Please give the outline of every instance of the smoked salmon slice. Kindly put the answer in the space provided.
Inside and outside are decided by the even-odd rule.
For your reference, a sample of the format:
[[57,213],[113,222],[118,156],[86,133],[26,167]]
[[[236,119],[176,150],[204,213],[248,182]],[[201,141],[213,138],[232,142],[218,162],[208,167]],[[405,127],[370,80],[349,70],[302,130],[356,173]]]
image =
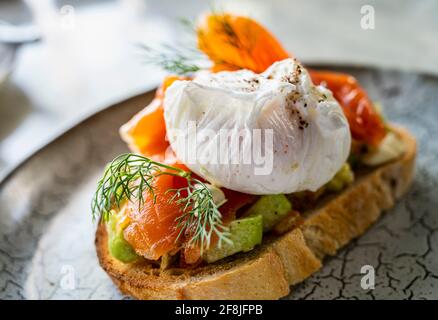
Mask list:
[[203,16],[197,27],[198,47],[202,51],[214,62],[213,71],[248,69],[258,73],[262,72],[275,62],[290,57],[287,52],[269,31],[253,20],[246,17],[224,14],[219,15],[213,14]]
[[176,185],[180,185],[184,183],[184,179],[168,175],[160,175],[154,179],[154,185],[155,202],[152,195],[149,191],[145,191],[144,197],[144,202],[140,206],[138,201],[132,201],[128,203],[125,213],[128,217],[130,222],[124,231],[124,236],[126,240],[135,250],[139,254],[150,260],[156,260],[178,247],[176,241],[178,234],[176,218],[181,214],[179,205],[174,202],[170,202],[168,190],[175,188]]
[[158,161],[163,161],[165,157],[165,154],[169,147],[169,144],[166,138],[166,129],[164,117],[163,100],[165,91],[174,81],[188,79],[184,77],[170,76],[166,77],[161,86],[157,91],[156,95],[151,103],[120,128],[120,134],[122,138],[130,147],[134,151]]
[[310,74],[312,81],[316,84],[324,84],[331,90],[335,98],[343,108],[344,113],[348,120],[352,136],[356,140],[372,145],[377,146],[386,134],[386,130],[384,122],[381,117],[376,111],[371,101],[366,92],[359,84],[355,78],[348,74],[326,71],[321,71],[311,70]]

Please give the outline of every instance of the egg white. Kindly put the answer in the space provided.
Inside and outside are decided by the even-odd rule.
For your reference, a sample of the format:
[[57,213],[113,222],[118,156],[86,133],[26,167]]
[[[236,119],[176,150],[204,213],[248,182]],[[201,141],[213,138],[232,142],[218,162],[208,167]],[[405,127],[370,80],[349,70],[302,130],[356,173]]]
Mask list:
[[[257,74],[247,70],[214,73],[201,72],[191,81],[176,81],[166,90],[164,102],[164,113],[168,136],[171,146],[178,158],[194,172],[215,185],[250,194],[270,194],[291,193],[306,190],[315,191],[331,179],[345,162],[350,152],[351,136],[348,123],[339,104],[328,89],[313,84],[305,68],[294,59],[287,59],[274,64],[263,73]],[[254,150],[258,150],[262,155],[270,155],[259,161],[254,158]],[[253,132],[261,132],[261,140],[254,139]],[[225,140],[232,143],[224,143],[224,133],[232,137]],[[271,137],[268,133],[272,133],[272,145],[267,144]]]

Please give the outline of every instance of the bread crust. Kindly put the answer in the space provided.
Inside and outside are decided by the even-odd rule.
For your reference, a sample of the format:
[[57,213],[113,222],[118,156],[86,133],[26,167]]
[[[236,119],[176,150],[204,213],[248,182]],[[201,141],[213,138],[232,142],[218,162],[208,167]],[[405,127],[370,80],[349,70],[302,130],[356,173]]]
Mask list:
[[266,238],[260,247],[250,252],[236,255],[206,266],[189,269],[174,268],[163,271],[145,261],[129,264],[125,264],[113,258],[108,251],[107,231],[104,224],[98,224],[95,243],[100,264],[123,293],[141,299],[277,299],[290,294],[290,286],[299,283],[321,268],[324,255],[335,255],[338,250],[350,241],[363,233],[379,218],[383,211],[392,207],[397,199],[406,192],[412,181],[415,166],[416,146],[415,138],[404,128],[394,128],[406,144],[406,152],[401,158],[378,167],[362,175],[348,188],[335,196],[325,200],[314,210],[306,214],[302,225],[274,239]]

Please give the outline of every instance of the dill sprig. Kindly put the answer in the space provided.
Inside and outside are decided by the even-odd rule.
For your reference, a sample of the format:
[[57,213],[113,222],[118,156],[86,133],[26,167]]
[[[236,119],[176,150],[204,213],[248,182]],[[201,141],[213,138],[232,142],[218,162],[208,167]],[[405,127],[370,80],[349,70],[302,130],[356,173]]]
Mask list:
[[139,211],[144,204],[146,191],[156,200],[156,195],[154,191],[154,180],[161,175],[168,175],[180,177],[187,180],[187,186],[177,189],[171,189],[166,192],[174,193],[169,197],[169,201],[177,203],[180,207],[181,215],[176,219],[179,230],[177,241],[183,234],[190,237],[187,245],[200,247],[201,251],[210,246],[213,234],[218,237],[219,245],[224,241],[229,242],[228,235],[228,229],[223,223],[221,214],[218,208],[222,204],[216,204],[211,191],[204,182],[192,177],[191,173],[182,169],[157,162],[138,154],[126,153],[115,158],[106,168],[102,178],[98,181],[97,189],[92,200],[92,207],[93,219],[100,217],[106,222],[114,208],[119,208],[127,201],[138,201]]
[[[226,63],[218,57],[212,55],[212,51],[208,57],[199,49],[195,41],[194,43],[184,44],[163,44],[155,48],[142,44],[137,45],[143,50],[142,57],[146,63],[158,66],[167,71],[179,75],[189,75],[202,69],[207,66],[210,67],[212,61],[218,64]],[[237,49],[244,49],[248,51],[252,50],[253,43],[249,44],[249,48],[245,48],[248,44],[243,43],[234,29],[223,10],[218,11],[218,9],[214,8],[214,4],[211,4],[211,11],[216,17],[222,29],[222,32],[226,37],[224,41]],[[190,31],[191,36],[196,35],[197,31],[196,26],[192,20],[185,18],[178,18],[180,24]]]
[[142,206],[144,202],[144,192],[149,190],[155,201],[155,196],[153,188],[153,180],[160,175],[164,173],[163,169],[167,169],[166,174],[172,175],[183,176],[189,174],[183,170],[156,162],[140,155],[128,153],[117,156],[112,162],[108,164],[104,172],[103,177],[99,180],[96,192],[92,200],[92,211],[94,219],[101,215],[106,221],[114,207],[120,208],[126,199],[133,201],[138,198],[139,206]]
[[185,17],[179,17],[178,20],[181,26],[185,27],[190,33],[196,32],[196,26],[193,20],[190,19]]
[[174,201],[183,207],[183,214],[176,219],[180,230],[178,238],[184,234],[190,234],[191,236],[188,242],[188,246],[198,246],[201,250],[202,255],[203,248],[207,248],[210,246],[213,234],[217,236],[219,241],[219,246],[224,242],[230,243],[228,229],[222,224],[222,215],[218,209],[222,203],[217,204],[215,203],[210,189],[201,181],[195,178],[188,179],[188,186],[177,190],[169,190],[174,192],[171,201]]
[[143,57],[144,62],[158,66],[167,71],[173,73],[180,75],[187,75],[198,71],[202,68],[199,65],[200,59],[204,59],[202,55],[198,50],[187,47],[183,48],[166,44],[161,45],[157,49],[146,45],[140,44],[138,45],[143,51]]

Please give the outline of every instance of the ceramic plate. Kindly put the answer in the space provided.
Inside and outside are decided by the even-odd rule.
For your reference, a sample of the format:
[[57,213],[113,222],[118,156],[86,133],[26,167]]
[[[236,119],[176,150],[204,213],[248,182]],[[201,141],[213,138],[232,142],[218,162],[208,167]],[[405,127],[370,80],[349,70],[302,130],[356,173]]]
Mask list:
[[[118,128],[152,99],[153,93],[149,92],[113,106],[85,120],[43,148],[15,169],[0,185],[0,299],[124,299],[99,266],[94,249],[94,232],[96,225],[91,221],[90,201],[98,178],[107,162],[128,149],[118,136]],[[351,243],[334,257],[326,259],[322,270],[293,289],[289,299],[438,299],[438,158],[438,78],[424,75],[364,68],[344,68],[335,69],[348,72],[358,77],[373,99],[384,106],[387,119],[406,127],[418,138],[419,148],[416,174],[411,191],[388,212],[364,235]],[[375,289],[365,291],[361,286],[361,269],[365,264],[375,268]]]

